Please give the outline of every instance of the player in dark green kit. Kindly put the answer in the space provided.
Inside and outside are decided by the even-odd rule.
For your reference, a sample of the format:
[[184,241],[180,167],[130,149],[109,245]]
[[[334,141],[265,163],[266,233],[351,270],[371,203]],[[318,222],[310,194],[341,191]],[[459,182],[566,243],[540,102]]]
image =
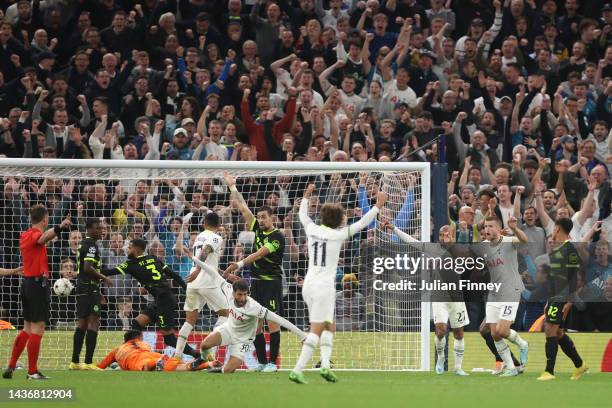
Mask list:
[[[176,327],[177,300],[168,282],[169,278],[186,290],[186,284],[180,276],[169,267],[154,256],[145,254],[146,242],[141,239],[134,239],[128,245],[128,260],[111,269],[105,269],[102,273],[106,276],[121,274],[129,274],[141,284],[154,299],[154,303],[147,305],[134,320],[132,324],[132,329],[141,331],[151,323],[156,323],[162,333],[166,346],[176,347],[177,338],[173,331]],[[188,345],[185,348],[184,354],[196,357],[200,355]]]
[[545,349],[546,355],[546,370],[537,380],[542,381],[555,380],[554,368],[559,347],[572,361],[576,368],[571,378],[573,380],[579,379],[588,369],[579,355],[573,342],[562,327],[564,320],[572,306],[571,299],[576,290],[577,277],[583,266],[580,254],[576,248],[569,240],[569,235],[574,223],[569,219],[564,218],[556,220],[552,235],[552,240],[556,246],[550,253],[549,299],[546,304],[544,329],[546,337]]
[[[81,242],[77,254],[77,285],[76,289],[77,301],[77,313],[78,323],[73,336],[73,353],[71,362],[69,366],[69,370],[101,370],[93,362],[93,357],[97,341],[98,330],[100,323],[100,305],[101,297],[100,284],[103,280],[108,286],[112,286],[112,281],[100,273],[101,264],[100,253],[97,242],[102,237],[102,231],[100,220],[95,218],[86,220],[86,237]],[[79,362],[84,339],[86,346],[84,365]]]
[[[280,315],[282,311],[282,278],[283,274],[282,263],[284,254],[285,242],[284,235],[274,226],[272,210],[268,207],[259,207],[256,218],[248,207],[242,195],[238,192],[234,178],[226,172],[224,178],[232,194],[232,199],[237,205],[244,219],[250,230],[255,232],[255,239],[251,255],[236,263],[232,263],[226,270],[224,274],[230,274],[240,270],[243,266],[250,265],[252,282],[250,289],[251,297],[265,307]],[[269,363],[266,353],[266,344],[263,329],[263,321],[260,321],[254,343],[259,364],[257,371],[270,372],[277,371],[276,363],[280,347],[280,326],[275,323],[268,321],[268,325],[270,336],[270,356]]]

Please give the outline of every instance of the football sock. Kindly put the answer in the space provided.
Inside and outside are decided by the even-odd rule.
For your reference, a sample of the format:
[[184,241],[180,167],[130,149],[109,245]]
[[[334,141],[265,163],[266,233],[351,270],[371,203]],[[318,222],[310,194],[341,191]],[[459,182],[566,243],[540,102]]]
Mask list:
[[501,362],[502,360],[501,356],[499,354],[495,345],[495,342],[490,332],[483,334],[481,332],[481,335],[485,341],[489,349],[495,357],[496,362]]
[[528,344],[525,340],[523,340],[515,330],[511,329],[510,328],[510,333],[508,337],[508,340],[515,344],[520,348],[525,348],[529,345]]
[[315,349],[319,341],[319,336],[313,333],[308,333],[308,334],[303,344],[301,352],[299,358],[295,367],[293,371],[299,373],[303,371],[312,357]]
[[263,333],[261,333],[256,335],[254,342],[257,358],[259,364],[267,364],[266,345],[265,337]]
[[503,339],[499,341],[495,341],[495,346],[505,365],[507,369],[514,369],[515,367],[508,344],[507,344]]
[[320,340],[321,367],[322,368],[327,368],[329,369],[331,365],[330,361],[332,352],[333,342],[333,332],[325,330],[321,333]]
[[464,339],[463,338],[461,339],[454,339],[455,364],[455,370],[461,369],[464,353],[465,347],[464,343]]
[[175,357],[182,358],[184,349],[187,343],[187,340],[189,335],[193,329],[193,327],[189,322],[184,322],[178,334],[178,340],[177,338]]
[[85,340],[86,344],[85,361],[84,359],[85,364],[92,364],[94,352],[96,347],[98,332],[91,330],[87,330],[86,334],[86,338]]
[[576,368],[583,366],[583,361],[578,353],[576,348],[573,342],[569,336],[566,334],[557,341],[561,349],[572,361]]
[[269,362],[273,364],[276,364],[279,352],[280,346],[280,339],[281,341],[280,331],[276,332],[270,333],[270,355]]
[[438,338],[438,336],[434,337],[435,346],[437,357],[437,361],[444,361],[445,359],[445,355],[444,355],[446,344],[446,337]]
[[558,350],[559,341],[556,335],[551,337],[546,337],[545,349],[546,359],[546,371],[551,374],[554,374],[555,363]]
[[78,327],[75,330],[73,338],[73,348],[72,363],[79,364],[80,355],[82,348],[85,336],[85,330]]
[[10,359],[8,366],[10,368],[15,368],[17,364],[19,358],[26,346],[29,338],[29,334],[22,330],[15,338]]
[[38,371],[37,364],[42,336],[37,334],[32,333],[29,337],[27,344],[28,364],[28,374],[33,374]]

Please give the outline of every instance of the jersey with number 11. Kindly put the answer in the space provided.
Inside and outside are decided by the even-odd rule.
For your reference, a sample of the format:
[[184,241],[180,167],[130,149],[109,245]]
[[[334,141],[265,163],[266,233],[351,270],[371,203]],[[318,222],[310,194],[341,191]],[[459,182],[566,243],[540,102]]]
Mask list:
[[378,207],[374,207],[360,220],[348,226],[338,229],[333,229],[323,225],[317,225],[312,221],[308,215],[308,199],[303,199],[300,206],[299,217],[307,235],[309,260],[308,265],[308,270],[305,278],[304,285],[334,285],[341,250],[343,242],[348,239],[368,225],[372,222],[378,213]]

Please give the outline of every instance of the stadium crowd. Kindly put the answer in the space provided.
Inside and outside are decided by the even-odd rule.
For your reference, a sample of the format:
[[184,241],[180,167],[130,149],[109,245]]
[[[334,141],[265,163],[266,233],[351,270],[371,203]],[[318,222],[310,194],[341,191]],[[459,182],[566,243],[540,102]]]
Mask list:
[[[506,223],[514,215],[532,243],[524,257],[525,306],[515,326],[526,330],[541,313],[547,295],[540,293],[546,281],[546,242],[556,218],[573,219],[572,241],[586,243],[590,253],[588,274],[581,274],[581,293],[588,293],[588,301],[572,309],[568,327],[583,331],[612,330],[612,312],[596,302],[612,302],[612,216],[610,128],[612,113],[612,6],[600,0],[367,0],[176,0],[8,1],[0,1],[0,154],[7,157],[124,160],[329,161],[425,161],[448,164],[449,221],[457,242],[479,242],[485,215],[495,214]],[[191,243],[201,228],[201,216],[210,209],[222,214],[225,249],[222,265],[244,258],[253,242],[221,182],[212,179],[144,181],[130,183],[4,177],[2,182],[0,267],[17,266],[19,233],[27,228],[27,208],[40,201],[52,209],[52,226],[70,213],[75,227],[50,246],[54,277],[74,278],[78,245],[83,236],[83,218],[94,216],[104,219],[103,264],[111,268],[124,260],[127,240],[144,236],[150,244],[149,251],[186,277],[192,263],[174,249],[178,238]],[[284,177],[239,179],[239,187],[252,209],[264,203],[272,208],[286,239],[286,282],[287,317],[306,326],[300,290],[307,262],[295,204],[305,186],[304,179]],[[379,313],[362,283],[369,279],[363,266],[353,264],[361,246],[370,244],[373,234],[365,232],[346,245],[338,281],[339,330],[379,329],[368,315]],[[333,176],[320,182],[310,208],[314,218],[321,203],[333,200],[353,205],[348,218],[361,216],[376,192],[377,181],[366,176],[348,178]],[[146,294],[124,276],[107,289],[106,327],[125,328]],[[17,321],[17,294],[2,290],[1,318]],[[54,321],[73,323],[69,298],[55,301]],[[475,330],[485,313],[481,301],[467,307]],[[184,232],[181,216],[196,213]],[[17,288],[17,277],[5,277],[2,284]]]

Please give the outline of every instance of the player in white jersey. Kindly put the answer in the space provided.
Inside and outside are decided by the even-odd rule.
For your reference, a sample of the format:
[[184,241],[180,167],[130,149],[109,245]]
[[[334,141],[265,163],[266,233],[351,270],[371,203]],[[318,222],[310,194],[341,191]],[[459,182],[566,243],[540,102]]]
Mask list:
[[205,339],[201,344],[200,349],[203,357],[209,355],[210,349],[219,346],[228,346],[230,357],[218,372],[232,373],[241,366],[245,358],[245,354],[249,352],[257,330],[259,320],[264,319],[274,322],[299,336],[303,341],[307,334],[285,319],[264,307],[248,295],[249,286],[247,282],[241,279],[233,283],[233,299],[230,306],[228,320],[223,324],[215,328]]
[[[205,230],[198,235],[194,243],[193,256],[207,265],[210,269],[204,270],[194,262],[191,272],[187,279],[187,287],[184,308],[186,315],[185,321],[179,332],[176,349],[174,356],[181,359],[189,335],[195,326],[200,312],[205,304],[219,316],[215,325],[216,327],[222,324],[228,319],[231,294],[231,285],[218,273],[219,260],[222,248],[222,238],[216,233],[220,224],[219,216],[215,212],[210,212],[204,216],[204,224]],[[177,250],[183,250],[182,233],[177,240]],[[190,215],[184,217],[183,223],[184,227],[189,223]],[[192,255],[185,249],[188,255]]]
[[[470,323],[465,304],[463,297],[461,291],[435,291],[432,295],[432,307],[435,331],[435,345],[437,358],[435,370],[437,374],[444,374],[447,323],[449,322],[453,332],[454,340],[455,364],[454,370],[457,376],[469,376],[462,368],[462,362],[465,350],[464,337],[464,327]],[[423,243],[386,221],[384,228],[391,230],[404,242],[431,257],[444,258],[451,255],[445,246],[454,243],[454,235],[451,227],[447,224],[439,229],[439,244],[431,243]],[[433,270],[429,272],[438,276],[430,276],[430,279],[438,279],[442,282],[453,283],[458,287],[459,275],[455,270],[441,270],[437,271]]]
[[330,368],[330,360],[332,349],[333,334],[335,330],[334,319],[335,297],[335,280],[340,252],[344,241],[350,238],[371,223],[375,218],[387,199],[387,194],[383,192],[378,192],[376,205],[358,221],[351,225],[338,229],[344,223],[345,215],[343,207],[337,203],[325,203],[321,209],[321,219],[322,225],[316,225],[308,215],[308,201],[314,189],[314,185],[310,184],[307,189],[300,205],[299,218],[307,235],[309,263],[302,291],[303,298],[307,305],[309,314],[310,330],[304,342],[300,356],[296,365],[289,377],[291,381],[301,384],[306,384],[303,372],[313,353],[320,339],[321,343],[321,374],[328,382],[336,382],[337,378]]
[[508,339],[520,348],[520,361],[523,366],[526,364],[528,356],[528,343],[519,336],[517,332],[510,328],[516,316],[521,296],[524,286],[519,271],[516,245],[522,242],[527,242],[528,238],[524,232],[517,227],[517,220],[513,217],[509,218],[507,224],[514,236],[505,236],[501,235],[502,227],[501,221],[496,217],[486,217],[484,227],[484,235],[486,239],[483,243],[491,283],[502,283],[499,292],[490,291],[487,298],[485,323],[489,326],[496,348],[504,363],[504,371],[499,375],[504,377],[515,376],[519,373],[513,361],[509,347],[504,339]]

